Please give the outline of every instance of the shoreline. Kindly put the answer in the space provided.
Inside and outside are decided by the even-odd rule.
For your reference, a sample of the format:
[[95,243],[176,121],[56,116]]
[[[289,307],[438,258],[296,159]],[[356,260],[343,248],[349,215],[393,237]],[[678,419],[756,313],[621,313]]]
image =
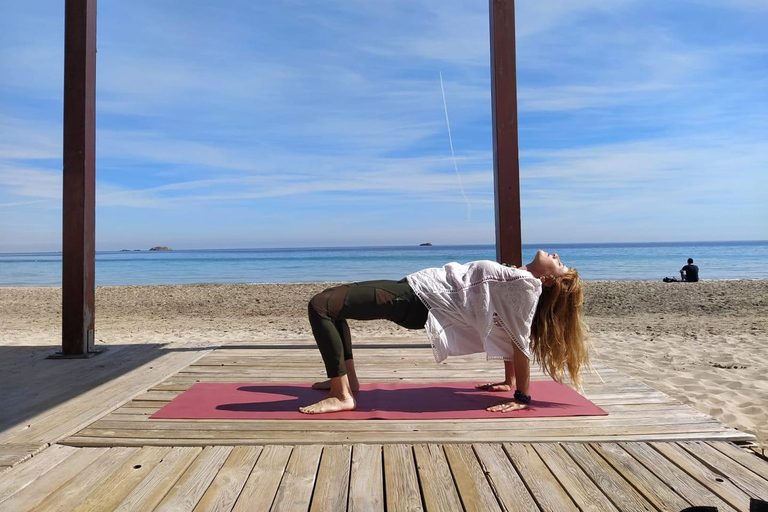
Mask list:
[[[764,377],[768,370],[768,279],[746,280],[709,280],[677,286],[672,283],[645,281],[585,281],[585,320],[590,328],[593,347],[592,357],[737,428],[757,435],[759,444],[768,448],[768,383]],[[306,317],[306,305],[311,296],[335,283],[157,285],[107,286],[96,288],[96,344],[110,345],[137,343],[260,341],[312,337]],[[4,328],[0,329],[0,346],[48,346],[60,344],[61,320],[61,289],[57,287],[0,287],[0,317]],[[424,341],[424,330],[408,331],[386,321],[351,322],[352,338],[394,336]]]
[[[202,282],[147,284],[119,284],[97,285],[96,288],[152,287],[189,286],[204,286],[223,285],[230,286],[291,285],[326,285],[330,286],[340,284],[340,281],[330,280],[332,281],[296,281],[274,282],[222,282],[218,281]],[[733,282],[746,281],[753,282],[768,281],[768,277],[714,278],[708,278],[695,283],[676,282],[664,283],[661,278],[657,279],[598,279],[590,280],[581,278],[584,283],[660,283],[671,287],[676,284],[696,286],[705,282]],[[60,289],[62,284],[46,285],[0,284],[0,290],[9,289]]]

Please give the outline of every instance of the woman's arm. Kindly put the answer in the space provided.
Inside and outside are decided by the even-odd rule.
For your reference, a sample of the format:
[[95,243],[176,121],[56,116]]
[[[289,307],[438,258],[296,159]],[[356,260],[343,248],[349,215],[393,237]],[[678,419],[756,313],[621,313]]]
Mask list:
[[516,389],[526,395],[530,395],[530,361],[526,355],[515,345],[514,346],[513,374],[516,379]]
[[[514,357],[513,361],[505,361],[505,373],[508,377],[510,369],[516,386],[516,390],[527,396],[530,394],[530,362],[527,356],[514,345]],[[488,407],[487,410],[494,412],[507,412],[526,408],[527,404],[520,402],[516,399],[511,401],[503,402],[494,406]]]

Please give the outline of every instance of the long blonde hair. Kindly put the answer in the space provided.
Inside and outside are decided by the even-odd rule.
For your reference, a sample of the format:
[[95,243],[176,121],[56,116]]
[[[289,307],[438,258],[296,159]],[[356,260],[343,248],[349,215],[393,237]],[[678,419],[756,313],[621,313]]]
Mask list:
[[580,373],[582,367],[591,368],[589,360],[587,328],[582,320],[583,298],[582,282],[576,269],[572,268],[561,276],[547,276],[533,320],[531,332],[532,348],[535,358],[547,374],[558,382],[562,382],[566,370],[577,389],[582,389]]

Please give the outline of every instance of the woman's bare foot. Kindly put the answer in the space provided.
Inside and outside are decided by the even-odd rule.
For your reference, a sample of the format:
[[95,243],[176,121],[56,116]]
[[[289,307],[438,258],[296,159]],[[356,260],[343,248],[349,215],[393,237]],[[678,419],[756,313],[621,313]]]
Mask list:
[[347,398],[341,399],[331,395],[330,396],[314,404],[304,407],[299,408],[300,412],[307,414],[318,414],[354,410],[356,407],[356,401],[351,395]]
[[337,377],[330,378],[330,392],[328,397],[308,406],[302,407],[298,410],[305,414],[318,414],[352,410],[356,409],[356,402],[352,393],[349,376],[347,374]]
[[487,391],[499,392],[503,392],[512,391],[515,385],[514,383],[510,384],[503,382],[495,383],[480,384],[475,386],[476,389]]

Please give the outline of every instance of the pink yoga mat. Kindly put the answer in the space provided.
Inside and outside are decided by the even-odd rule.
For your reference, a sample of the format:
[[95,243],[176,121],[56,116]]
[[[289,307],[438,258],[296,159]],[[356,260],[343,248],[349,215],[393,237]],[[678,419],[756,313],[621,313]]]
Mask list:
[[474,390],[475,383],[465,382],[416,384],[394,383],[363,384],[356,396],[357,410],[315,415],[306,415],[299,412],[298,408],[315,402],[327,396],[327,392],[310,389],[310,384],[254,384],[232,383],[196,383],[153,415],[151,419],[224,419],[263,420],[267,419],[298,420],[324,419],[353,420],[375,419],[390,420],[471,419],[496,419],[506,417],[600,416],[608,414],[572,389],[552,381],[536,381],[531,383],[532,402],[527,409],[505,413],[486,412],[486,407],[511,399],[513,394]]

